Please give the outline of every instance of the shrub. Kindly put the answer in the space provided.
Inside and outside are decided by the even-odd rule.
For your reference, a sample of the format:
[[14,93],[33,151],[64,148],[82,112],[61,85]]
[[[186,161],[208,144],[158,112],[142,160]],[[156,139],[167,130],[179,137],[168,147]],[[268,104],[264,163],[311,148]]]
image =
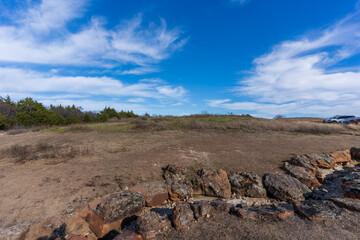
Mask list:
[[4,130],[8,128],[8,121],[6,117],[0,114],[0,130]]

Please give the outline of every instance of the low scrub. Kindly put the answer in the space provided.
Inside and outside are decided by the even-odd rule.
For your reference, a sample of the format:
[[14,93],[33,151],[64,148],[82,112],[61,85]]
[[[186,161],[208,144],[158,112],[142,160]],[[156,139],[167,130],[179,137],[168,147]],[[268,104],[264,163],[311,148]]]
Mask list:
[[65,145],[67,146],[62,146],[45,143],[39,143],[35,145],[29,145],[31,144],[26,145],[16,144],[9,147],[1,151],[1,156],[4,158],[9,158],[13,159],[15,163],[21,163],[21,164],[42,159],[55,159],[68,160],[80,156],[85,155],[90,153],[89,149],[82,149],[71,146]]

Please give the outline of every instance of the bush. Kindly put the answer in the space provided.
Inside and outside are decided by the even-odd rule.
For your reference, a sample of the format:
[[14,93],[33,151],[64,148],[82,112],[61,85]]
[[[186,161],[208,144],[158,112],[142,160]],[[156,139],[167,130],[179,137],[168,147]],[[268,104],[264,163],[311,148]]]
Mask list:
[[0,130],[4,130],[8,128],[8,121],[6,117],[0,114]]

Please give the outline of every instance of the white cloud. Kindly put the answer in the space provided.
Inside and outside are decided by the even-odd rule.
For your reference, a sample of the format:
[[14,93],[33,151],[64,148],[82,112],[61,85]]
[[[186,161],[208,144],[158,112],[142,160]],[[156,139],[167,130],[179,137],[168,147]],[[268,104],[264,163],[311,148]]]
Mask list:
[[169,57],[171,53],[185,45],[186,39],[180,38],[181,32],[178,28],[169,29],[162,18],[159,25],[152,23],[147,26],[143,23],[141,14],[130,20],[124,21],[112,29],[107,29],[104,20],[98,17],[93,17],[91,21],[83,26],[80,30],[70,31],[67,26],[76,18],[81,18],[88,0],[44,0],[40,3],[25,10],[20,10],[14,16],[18,17],[9,24],[0,24],[0,62],[24,63],[23,62],[48,65],[70,65],[112,67],[124,64],[131,64],[137,66],[147,66],[149,70],[151,65]]
[[360,114],[360,64],[345,69],[339,68],[338,64],[345,60],[351,62],[351,58],[358,55],[360,51],[360,12],[358,11],[323,30],[313,32],[296,40],[282,42],[269,53],[254,59],[254,67],[249,76],[244,78],[234,90],[242,96],[246,96],[254,100],[250,102],[236,102],[217,100],[209,101],[208,105],[234,110],[251,110],[269,114],[286,113],[317,115],[322,116],[338,113],[347,113]]
[[179,99],[184,97],[186,95],[187,91],[182,87],[181,86],[179,87],[174,88],[169,86],[161,86],[156,88],[159,93],[163,94],[163,95],[168,97],[175,98]]

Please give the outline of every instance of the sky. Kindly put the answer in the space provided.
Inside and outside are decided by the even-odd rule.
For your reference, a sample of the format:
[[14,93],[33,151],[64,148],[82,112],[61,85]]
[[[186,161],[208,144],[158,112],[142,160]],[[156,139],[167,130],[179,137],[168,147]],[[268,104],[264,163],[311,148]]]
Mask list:
[[107,105],[119,110],[132,110],[138,114],[175,115],[184,115],[208,112],[216,114],[250,114],[254,116],[270,118],[279,114],[291,117],[326,117],[337,114],[347,114],[360,115],[360,1],[356,0],[199,0],[134,0],[130,1],[112,0],[14,0],[0,2],[0,96],[10,95],[13,101],[31,97],[45,104],[82,106],[85,110],[100,111]]

